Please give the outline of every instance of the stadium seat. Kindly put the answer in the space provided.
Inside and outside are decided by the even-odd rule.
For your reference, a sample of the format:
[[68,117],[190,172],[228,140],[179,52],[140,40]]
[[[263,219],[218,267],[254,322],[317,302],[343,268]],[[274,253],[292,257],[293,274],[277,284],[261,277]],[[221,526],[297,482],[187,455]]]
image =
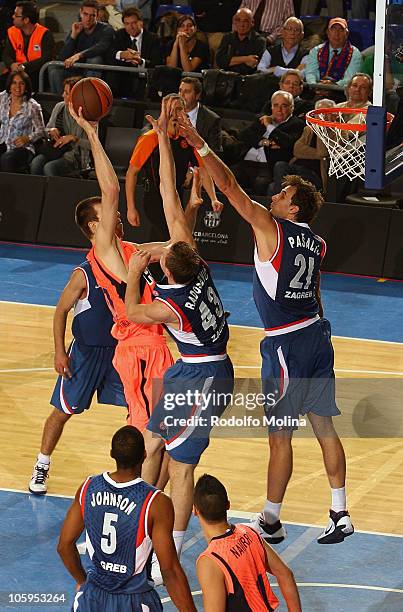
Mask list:
[[156,19],[157,19],[167,12],[173,11],[186,15],[190,15],[194,18],[194,14],[192,9],[190,6],[174,5],[165,5],[163,4],[159,6],[159,7],[156,14]]
[[361,51],[365,49],[374,45],[375,39],[375,23],[373,20],[365,19],[348,19],[348,26],[350,34],[350,42],[355,46]]
[[124,178],[128,167],[131,155],[137,140],[141,132],[141,130],[137,128],[119,127],[108,127],[106,133],[105,150],[117,174],[118,178]]

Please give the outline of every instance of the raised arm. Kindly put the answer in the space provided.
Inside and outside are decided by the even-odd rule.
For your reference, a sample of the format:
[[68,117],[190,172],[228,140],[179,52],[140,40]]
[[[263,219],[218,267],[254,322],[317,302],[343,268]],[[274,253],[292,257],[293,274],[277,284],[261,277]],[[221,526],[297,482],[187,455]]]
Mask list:
[[69,107],[70,113],[79,125],[83,128],[87,135],[90,143],[95,166],[95,170],[101,193],[101,219],[96,231],[95,235],[97,250],[101,255],[111,247],[115,242],[115,235],[120,188],[118,179],[112,165],[103,148],[98,136],[96,126],[84,119],[80,107],[78,116],[70,102]]
[[185,241],[194,247],[194,239],[186,220],[176,187],[176,179],[175,166],[167,131],[169,119],[174,110],[174,106],[178,103],[176,99],[171,97],[165,97],[162,102],[161,114],[157,122],[151,116],[147,116],[147,120],[151,122],[155,131],[158,136],[160,155],[160,189],[164,210],[166,220],[172,242]]

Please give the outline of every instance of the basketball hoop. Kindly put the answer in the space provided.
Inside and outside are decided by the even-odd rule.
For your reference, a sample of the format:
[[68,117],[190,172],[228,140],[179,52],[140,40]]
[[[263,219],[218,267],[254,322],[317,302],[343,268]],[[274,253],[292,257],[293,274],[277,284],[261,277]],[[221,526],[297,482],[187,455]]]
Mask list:
[[[306,119],[307,123],[326,146],[330,157],[329,176],[334,175],[338,178],[347,177],[353,180],[357,178],[365,179],[366,130],[366,122],[367,108],[347,108],[331,107],[317,109],[307,112]],[[394,116],[387,112],[387,129]],[[354,121],[349,124],[349,120]]]

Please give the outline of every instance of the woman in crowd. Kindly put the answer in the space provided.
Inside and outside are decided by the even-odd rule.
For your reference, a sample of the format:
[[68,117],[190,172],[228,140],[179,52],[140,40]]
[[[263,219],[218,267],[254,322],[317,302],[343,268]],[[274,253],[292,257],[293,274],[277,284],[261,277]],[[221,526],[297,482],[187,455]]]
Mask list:
[[197,29],[195,21],[190,15],[184,15],[178,19],[176,37],[170,49],[170,52],[166,59],[167,66],[181,68],[184,72],[200,71],[209,67],[210,63],[209,53],[209,49],[207,44],[197,39]]
[[45,129],[41,107],[32,97],[32,86],[29,76],[23,71],[13,71],[8,76],[5,90],[0,93],[0,170],[6,172],[27,172],[35,152],[34,143],[45,135]]
[[75,83],[79,81],[82,77],[76,76],[64,79],[63,100],[55,105],[46,127],[48,139],[38,150],[38,154],[33,159],[30,165],[31,173],[36,175],[55,176],[78,176],[81,169],[87,168],[90,154],[90,145],[85,132],[78,125],[69,113],[67,104],[71,90]]

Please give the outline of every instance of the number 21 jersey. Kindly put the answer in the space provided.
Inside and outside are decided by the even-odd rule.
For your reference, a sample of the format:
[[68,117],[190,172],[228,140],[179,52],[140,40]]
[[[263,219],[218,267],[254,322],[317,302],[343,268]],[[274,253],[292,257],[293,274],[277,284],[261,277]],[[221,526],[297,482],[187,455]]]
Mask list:
[[272,258],[266,262],[260,261],[256,246],[254,256],[254,262],[255,266],[253,284],[254,300],[265,329],[266,336],[274,336],[291,332],[308,326],[319,319],[319,305],[316,294],[319,277],[320,266],[326,251],[326,244],[322,238],[314,234],[306,223],[298,223],[283,219],[273,218],[277,228],[277,246]]

